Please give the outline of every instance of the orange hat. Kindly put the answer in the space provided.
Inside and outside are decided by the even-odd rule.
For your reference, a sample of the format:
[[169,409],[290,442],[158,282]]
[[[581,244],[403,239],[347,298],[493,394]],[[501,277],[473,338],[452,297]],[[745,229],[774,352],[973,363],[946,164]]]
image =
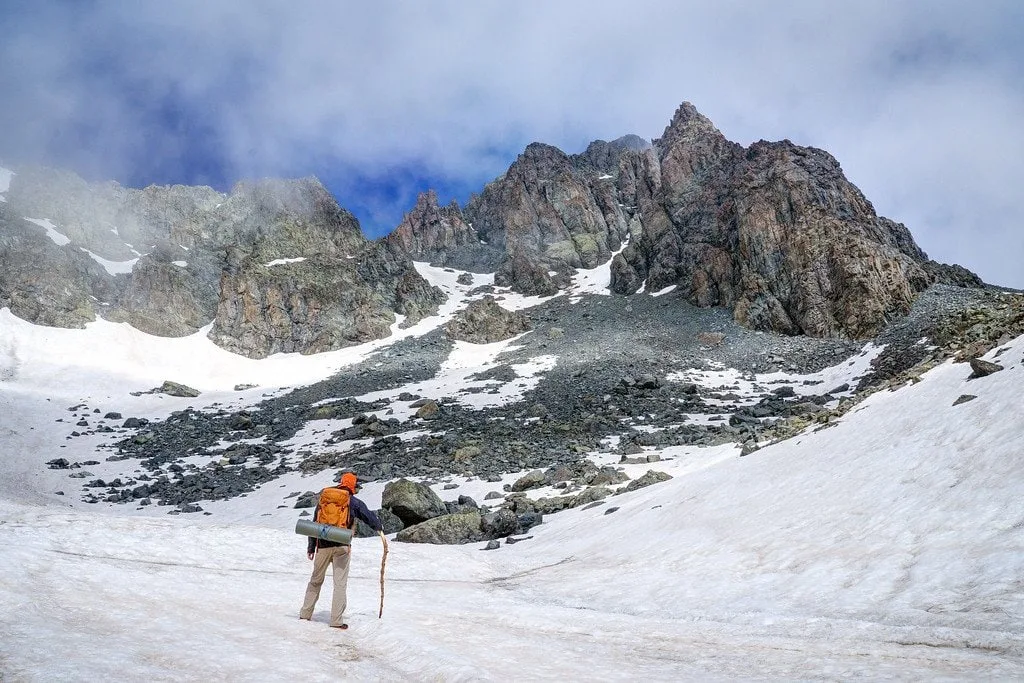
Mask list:
[[357,478],[355,474],[350,472],[347,472],[341,476],[340,486],[347,489],[354,494],[357,486]]

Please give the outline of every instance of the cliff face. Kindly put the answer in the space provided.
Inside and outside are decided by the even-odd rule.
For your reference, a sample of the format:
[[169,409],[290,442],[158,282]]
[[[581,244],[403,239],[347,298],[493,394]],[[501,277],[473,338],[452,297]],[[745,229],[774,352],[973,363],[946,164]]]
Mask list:
[[418,260],[441,263],[458,269],[480,272],[494,272],[504,258],[504,251],[481,241],[476,232],[457,203],[453,201],[449,206],[439,207],[436,193],[432,190],[419,195],[416,204],[399,225],[385,240],[394,249],[410,255]]
[[[0,216],[5,228],[0,239],[0,305],[9,305],[15,314],[43,325],[80,326],[100,315],[158,335],[181,337],[212,323],[210,338],[223,347],[255,358],[278,352],[314,353],[388,335],[397,312],[414,321],[436,310],[444,295],[421,279],[403,251],[365,240],[353,215],[341,208],[317,179],[241,183],[226,195],[207,188],[176,186],[131,190],[112,183],[92,185],[67,172],[30,168],[15,174]],[[52,231],[24,219],[46,217]]]
[[[527,294],[552,294],[565,285],[573,269],[598,266],[628,242],[612,261],[611,290],[621,294],[656,291],[673,286],[694,305],[731,307],[738,322],[757,329],[817,336],[867,337],[877,332],[886,322],[906,312],[916,295],[934,281],[980,287],[981,281],[968,270],[931,263],[904,226],[877,215],[871,203],[845,178],[837,161],[826,152],[785,142],[758,142],[746,148],[729,141],[689,103],[682,104],[661,137],[650,146],[634,136],[592,143],[584,153],[571,157],[548,145],[531,144],[503,176],[472,198],[463,212],[480,242],[503,253],[495,281]],[[446,263],[444,239],[433,240],[429,255],[407,238],[409,252]],[[473,243],[469,232],[460,248]]]
[[609,177],[596,176],[580,169],[571,157],[551,146],[534,143],[514,162],[504,177],[487,185],[482,192],[468,203],[465,212],[482,241],[511,255],[527,254],[543,268],[565,273],[574,268],[590,268],[607,261],[626,235],[628,222],[623,210],[615,201],[615,192]]
[[745,149],[728,141],[690,105],[684,104],[651,152],[625,169],[620,186],[645,216],[643,232],[614,262],[612,288],[619,293],[632,293],[644,282],[650,291],[677,284],[683,295],[700,306],[731,306],[738,321],[751,327],[793,334],[863,337],[873,335],[891,318],[905,313],[916,295],[932,281],[924,265],[927,260],[904,227],[880,217],[856,187],[846,180],[836,160],[824,151],[783,142],[758,142]]
[[365,240],[353,215],[341,208],[318,181],[269,181],[236,188],[229,206],[230,219],[218,226],[227,236],[247,235],[249,240],[228,250],[225,265],[220,274],[215,322],[210,337],[223,347],[248,355],[263,356],[279,352],[316,353],[387,336],[397,313],[410,317],[411,323],[432,312],[444,298],[440,291],[429,286],[416,272],[405,254]]
[[594,142],[584,155],[571,157],[554,147],[537,143],[529,145],[504,176],[490,183],[462,209],[456,202],[441,208],[433,191],[422,194],[414,208],[386,240],[415,259],[476,272],[497,272],[498,284],[509,284],[522,293],[553,293],[576,268],[590,268],[608,261],[630,229],[627,213],[618,203],[612,175],[604,172],[618,165],[620,157],[631,149],[646,146],[634,135],[617,142]]
[[5,203],[0,203],[0,307],[9,307],[16,316],[39,324],[58,327],[80,328],[96,318],[92,297],[94,292],[107,297],[115,296],[114,286],[105,270],[84,252],[60,247],[48,237],[44,228],[24,220]]

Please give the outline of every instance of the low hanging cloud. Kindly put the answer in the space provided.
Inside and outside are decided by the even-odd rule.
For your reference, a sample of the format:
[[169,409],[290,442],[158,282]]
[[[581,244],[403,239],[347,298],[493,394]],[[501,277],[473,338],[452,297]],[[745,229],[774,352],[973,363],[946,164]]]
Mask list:
[[247,176],[320,174],[345,206],[357,202],[375,217],[370,231],[387,231],[431,178],[459,195],[502,172],[526,143],[538,139],[574,153],[596,138],[611,139],[630,132],[657,138],[680,102],[688,99],[737,142],[784,138],[829,150],[881,213],[906,223],[931,257],[968,266],[990,281],[1024,288],[1024,211],[1016,197],[1024,168],[1024,49],[1018,44],[1024,13],[1019,3],[994,0],[980,4],[935,1],[838,3],[803,0],[784,3],[722,2],[458,2],[450,0],[406,4],[232,0],[214,3],[187,1],[171,3],[26,3],[5,11],[5,35],[0,48],[0,159],[56,162],[97,178],[113,177],[128,183],[204,182],[223,185]]

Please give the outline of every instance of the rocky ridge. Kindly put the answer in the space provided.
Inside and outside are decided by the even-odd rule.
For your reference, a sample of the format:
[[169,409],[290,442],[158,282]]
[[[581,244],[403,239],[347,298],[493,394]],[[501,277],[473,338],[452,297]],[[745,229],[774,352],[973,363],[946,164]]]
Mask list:
[[212,323],[210,338],[227,349],[256,358],[279,352],[316,353],[389,335],[396,313],[413,322],[433,312],[445,296],[422,280],[405,253],[364,237],[355,218],[341,207],[315,178],[240,183],[226,196],[209,188],[174,186],[132,190],[113,183],[90,184],[67,172],[27,167],[14,174],[0,216],[0,306],[9,306],[15,315],[39,324],[78,328],[100,316],[161,336],[184,336]]
[[[462,211],[453,203],[444,209],[448,222],[462,229],[443,231],[429,228],[421,217],[431,198],[422,197],[393,240],[415,258],[466,269],[497,270],[496,282],[525,294],[548,295],[565,288],[574,269],[590,268],[613,257],[611,289],[623,295],[675,287],[694,305],[729,307],[741,325],[793,335],[868,338],[905,313],[916,296],[934,282],[981,287],[981,280],[964,268],[930,262],[904,226],[876,214],[872,205],[844,176],[838,162],[826,152],[789,142],[758,142],[746,148],[729,141],[692,104],[684,103],[653,146],[632,135],[610,143],[597,141],[580,155],[568,155],[550,145],[530,144],[505,174],[474,195]],[[474,263],[471,253],[487,254]]]
[[315,178],[242,182],[225,195],[208,187],[156,186],[135,190],[112,183],[90,184],[70,172],[34,167],[17,168],[0,213],[0,305],[35,323],[76,327],[101,316],[161,336],[183,336],[211,325],[209,336],[222,347],[254,358],[281,352],[316,353],[387,336],[398,314],[410,324],[433,312],[445,296],[425,283],[410,261],[419,260],[495,275],[494,283],[527,295],[550,296],[568,288],[574,271],[612,262],[611,290],[624,295],[676,288],[686,301],[701,307],[726,307],[743,326],[793,335],[868,339],[906,312],[916,296],[934,282],[979,287],[982,281],[964,268],[930,262],[904,226],[879,216],[828,152],[783,141],[742,146],[727,140],[691,103],[681,104],[661,137],[651,143],[634,135],[594,143],[575,156],[541,143],[530,144],[505,173],[460,205],[440,206],[435,192],[426,191],[387,239],[368,242],[356,222]]

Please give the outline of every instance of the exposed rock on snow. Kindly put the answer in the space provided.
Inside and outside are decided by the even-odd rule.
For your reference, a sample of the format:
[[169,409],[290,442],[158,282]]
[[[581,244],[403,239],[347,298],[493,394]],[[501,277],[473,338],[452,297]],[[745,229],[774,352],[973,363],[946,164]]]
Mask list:
[[461,513],[438,516],[405,528],[396,535],[395,540],[401,542],[443,544],[460,544],[483,540],[482,519],[480,512],[471,510]]
[[451,339],[483,344],[506,340],[531,329],[531,325],[528,319],[522,312],[506,310],[497,303],[493,296],[488,295],[472,302],[445,325],[445,330]]
[[387,484],[383,493],[382,508],[386,509],[399,518],[406,527],[416,525],[433,518],[445,515],[447,510],[444,504],[428,485],[404,479],[399,479]]
[[671,475],[664,472],[650,470],[642,476],[628,483],[621,492],[629,492],[634,490],[672,479]]
[[164,382],[158,390],[159,392],[173,396],[184,397],[198,397],[201,392],[186,385],[168,380]]
[[1004,369],[1002,365],[978,358],[972,358],[968,361],[972,370],[971,378],[977,378],[987,376]]

